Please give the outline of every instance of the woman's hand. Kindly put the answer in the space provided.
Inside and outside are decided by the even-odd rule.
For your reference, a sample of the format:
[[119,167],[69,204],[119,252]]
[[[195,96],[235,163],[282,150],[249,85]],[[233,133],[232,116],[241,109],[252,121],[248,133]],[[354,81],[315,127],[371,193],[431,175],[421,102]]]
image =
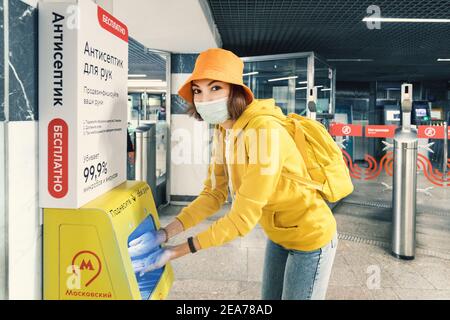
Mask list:
[[167,232],[168,236],[169,239],[185,231],[183,226],[181,222],[177,219],[176,218],[164,228]]
[[174,259],[175,254],[174,250],[170,247],[165,247],[167,248],[159,249],[156,251],[151,253],[146,257],[142,259],[132,261],[133,267],[135,273],[139,272],[139,275],[142,276],[146,273],[161,268],[169,262],[173,257]]
[[[148,272],[161,268],[165,265],[170,261],[178,258],[190,253],[190,249],[188,243],[186,242],[176,246],[163,248],[151,253],[146,257],[142,259],[132,261],[133,267],[135,272],[139,272],[141,276]],[[196,250],[200,250],[200,246],[196,237],[194,239],[194,245]]]
[[129,243],[129,253],[131,258],[146,254],[150,252],[157,247],[162,244],[166,242],[171,238],[176,235],[184,231],[183,225],[178,219],[174,219],[171,223],[164,228],[165,232],[161,229],[157,231],[153,231],[147,232],[137,238],[133,240]]
[[150,252],[155,248],[167,241],[166,237],[166,233],[162,230],[154,231],[147,232],[135,239],[130,242],[128,250],[131,258],[139,256],[146,254]]

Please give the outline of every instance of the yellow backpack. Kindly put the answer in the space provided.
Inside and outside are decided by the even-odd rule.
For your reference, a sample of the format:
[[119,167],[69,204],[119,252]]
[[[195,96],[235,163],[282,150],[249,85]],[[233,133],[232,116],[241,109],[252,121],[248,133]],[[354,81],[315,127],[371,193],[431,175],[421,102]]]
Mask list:
[[318,190],[325,199],[330,202],[336,202],[352,193],[354,189],[349,172],[348,168],[343,158],[342,152],[326,129],[320,122],[292,113],[286,117],[284,125],[294,139],[297,146],[306,164],[311,179],[297,176],[288,173],[284,174],[295,180]]

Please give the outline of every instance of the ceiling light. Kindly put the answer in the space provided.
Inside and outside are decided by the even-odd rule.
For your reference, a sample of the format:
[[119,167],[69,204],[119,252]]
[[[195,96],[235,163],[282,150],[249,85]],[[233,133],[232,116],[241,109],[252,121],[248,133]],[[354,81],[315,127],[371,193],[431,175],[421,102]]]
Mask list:
[[144,78],[148,76],[145,74],[130,74],[129,73],[128,78],[141,78],[145,77]]
[[321,89],[321,91],[331,91],[331,88],[323,88],[325,89]]
[[432,19],[412,18],[397,18],[377,17],[366,17],[361,21],[366,22],[387,22],[408,23],[450,23],[450,19]]
[[307,81],[302,81],[298,82],[298,84],[306,84],[309,82]]
[[437,61],[440,62],[450,62],[450,58],[438,58]]
[[295,90],[305,90],[309,87],[297,87],[299,88],[295,88]]
[[269,79],[268,82],[279,81],[284,80],[295,79],[299,77],[297,76],[290,76],[292,77],[287,77],[279,78]]
[[245,76],[256,75],[260,73],[258,72],[251,72],[243,74],[243,76]]
[[338,62],[368,62],[375,61],[372,59],[365,59],[349,58],[345,58],[341,59],[337,58],[338,59],[327,59],[327,61]]

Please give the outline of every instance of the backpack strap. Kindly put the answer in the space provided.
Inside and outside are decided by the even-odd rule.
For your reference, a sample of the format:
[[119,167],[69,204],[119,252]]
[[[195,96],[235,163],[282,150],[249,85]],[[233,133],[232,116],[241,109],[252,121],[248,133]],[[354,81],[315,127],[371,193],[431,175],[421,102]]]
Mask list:
[[295,133],[294,140],[296,144],[298,149],[300,152],[307,167],[307,169],[311,167],[308,156],[307,155],[305,147],[307,142],[306,139],[303,129],[300,124],[298,120],[294,119],[296,120],[293,121],[295,125]]
[[301,177],[297,175],[291,173],[285,172],[283,172],[280,174],[288,178],[296,181],[302,184],[312,188],[319,191],[323,191],[323,185],[320,183],[307,178]]

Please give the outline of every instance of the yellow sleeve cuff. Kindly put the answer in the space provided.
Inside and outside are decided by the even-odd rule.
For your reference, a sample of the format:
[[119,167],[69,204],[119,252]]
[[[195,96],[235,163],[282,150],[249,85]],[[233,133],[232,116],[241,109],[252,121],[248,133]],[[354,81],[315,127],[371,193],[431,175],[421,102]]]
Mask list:
[[195,223],[191,216],[185,211],[183,211],[175,218],[177,219],[182,223],[184,231],[194,226]]
[[205,230],[197,235],[197,239],[200,245],[201,249],[206,249],[213,246],[213,244],[211,240],[211,233],[209,230]]

